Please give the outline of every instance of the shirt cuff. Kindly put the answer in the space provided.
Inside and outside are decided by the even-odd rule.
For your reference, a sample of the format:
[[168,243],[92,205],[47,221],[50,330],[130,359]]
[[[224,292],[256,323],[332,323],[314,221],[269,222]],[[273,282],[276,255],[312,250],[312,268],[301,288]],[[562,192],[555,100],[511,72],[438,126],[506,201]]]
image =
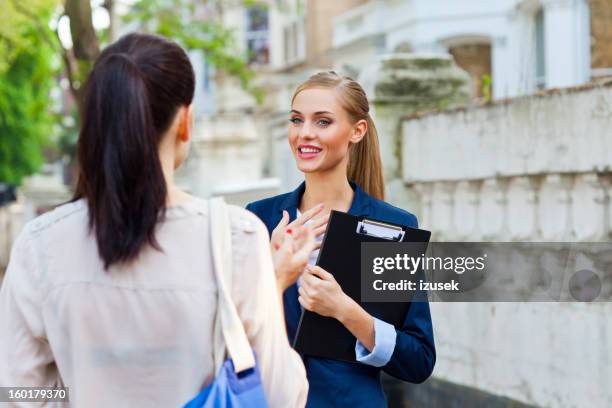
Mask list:
[[375,344],[373,349],[370,353],[367,348],[363,346],[363,344],[357,340],[355,348],[356,358],[358,362],[377,367],[381,367],[387,364],[390,360],[395,349],[397,333],[393,325],[378,319],[374,318]]

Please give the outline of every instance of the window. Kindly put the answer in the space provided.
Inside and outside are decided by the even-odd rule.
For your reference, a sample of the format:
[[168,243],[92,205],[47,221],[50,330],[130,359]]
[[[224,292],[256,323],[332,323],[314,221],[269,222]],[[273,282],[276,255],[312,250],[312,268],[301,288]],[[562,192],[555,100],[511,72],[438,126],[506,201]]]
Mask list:
[[247,8],[246,23],[246,32],[245,36],[247,44],[248,60],[249,64],[260,65],[267,65],[270,61],[269,38],[269,20],[267,7],[259,5]]
[[535,85],[537,89],[544,89],[546,86],[546,76],[545,53],[545,37],[544,14],[543,10],[541,8],[535,15],[534,39],[535,47]]
[[475,43],[466,42],[460,43],[454,46],[449,47],[449,52],[453,57],[456,63],[463,69],[468,72],[472,79],[472,96],[480,98],[485,97],[489,98],[492,96],[491,83],[492,68],[491,55],[491,44],[480,41]]
[[284,60],[285,65],[291,65],[302,61],[305,57],[304,30],[304,22],[303,18],[299,18],[286,24],[283,30]]

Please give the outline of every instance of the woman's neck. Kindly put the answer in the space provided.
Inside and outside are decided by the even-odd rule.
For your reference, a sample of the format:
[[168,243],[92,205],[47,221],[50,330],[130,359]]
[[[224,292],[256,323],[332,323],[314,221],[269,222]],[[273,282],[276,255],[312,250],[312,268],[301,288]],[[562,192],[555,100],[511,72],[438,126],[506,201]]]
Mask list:
[[166,203],[166,207],[171,207],[180,205],[190,201],[193,197],[178,188],[174,183],[174,178],[175,170],[173,153],[172,155],[166,152],[161,151],[159,153],[162,170],[166,184],[167,194]]
[[318,204],[323,203],[325,204],[324,212],[328,212],[334,210],[346,212],[350,209],[354,194],[354,192],[347,179],[346,175],[346,171],[340,172],[335,171],[335,174],[323,173],[305,173],[305,191],[303,195],[299,206],[300,212],[304,212]]

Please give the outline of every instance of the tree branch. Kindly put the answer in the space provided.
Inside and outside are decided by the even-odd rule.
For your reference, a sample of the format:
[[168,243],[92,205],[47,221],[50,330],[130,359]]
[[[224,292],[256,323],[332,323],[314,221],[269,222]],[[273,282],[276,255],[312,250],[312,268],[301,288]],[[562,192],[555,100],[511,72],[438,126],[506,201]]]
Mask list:
[[[63,59],[67,77],[69,84],[70,90],[75,100],[78,100],[79,90],[76,86],[75,81],[76,63],[76,59],[73,54],[71,50],[65,49],[62,44],[59,34],[58,27],[54,30],[56,37],[57,41],[60,46],[62,59]],[[57,19],[60,20],[63,15]],[[59,27],[59,24],[56,26]]]

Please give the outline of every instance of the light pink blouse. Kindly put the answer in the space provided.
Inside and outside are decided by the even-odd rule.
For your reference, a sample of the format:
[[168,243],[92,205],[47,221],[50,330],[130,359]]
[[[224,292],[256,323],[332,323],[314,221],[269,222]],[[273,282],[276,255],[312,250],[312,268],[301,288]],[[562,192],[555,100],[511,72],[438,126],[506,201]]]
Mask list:
[[[94,237],[87,230],[87,207],[83,201],[67,204],[28,223],[15,244],[0,294],[0,386],[50,386],[62,383],[69,388],[70,407],[179,407],[196,395],[202,387],[213,380],[213,326],[216,310],[216,285],[212,269],[207,202],[195,198],[188,203],[168,209],[166,220],[160,223],[156,235],[163,252],[145,248],[134,263],[124,266],[114,266],[104,272]],[[302,361],[288,343],[270,255],[268,233],[264,226],[255,216],[240,208],[229,206],[232,229],[233,261],[232,296],[250,341],[257,354],[266,394],[271,407],[301,407],[305,405],[308,385]],[[37,406],[31,403],[22,403],[28,407]]]

